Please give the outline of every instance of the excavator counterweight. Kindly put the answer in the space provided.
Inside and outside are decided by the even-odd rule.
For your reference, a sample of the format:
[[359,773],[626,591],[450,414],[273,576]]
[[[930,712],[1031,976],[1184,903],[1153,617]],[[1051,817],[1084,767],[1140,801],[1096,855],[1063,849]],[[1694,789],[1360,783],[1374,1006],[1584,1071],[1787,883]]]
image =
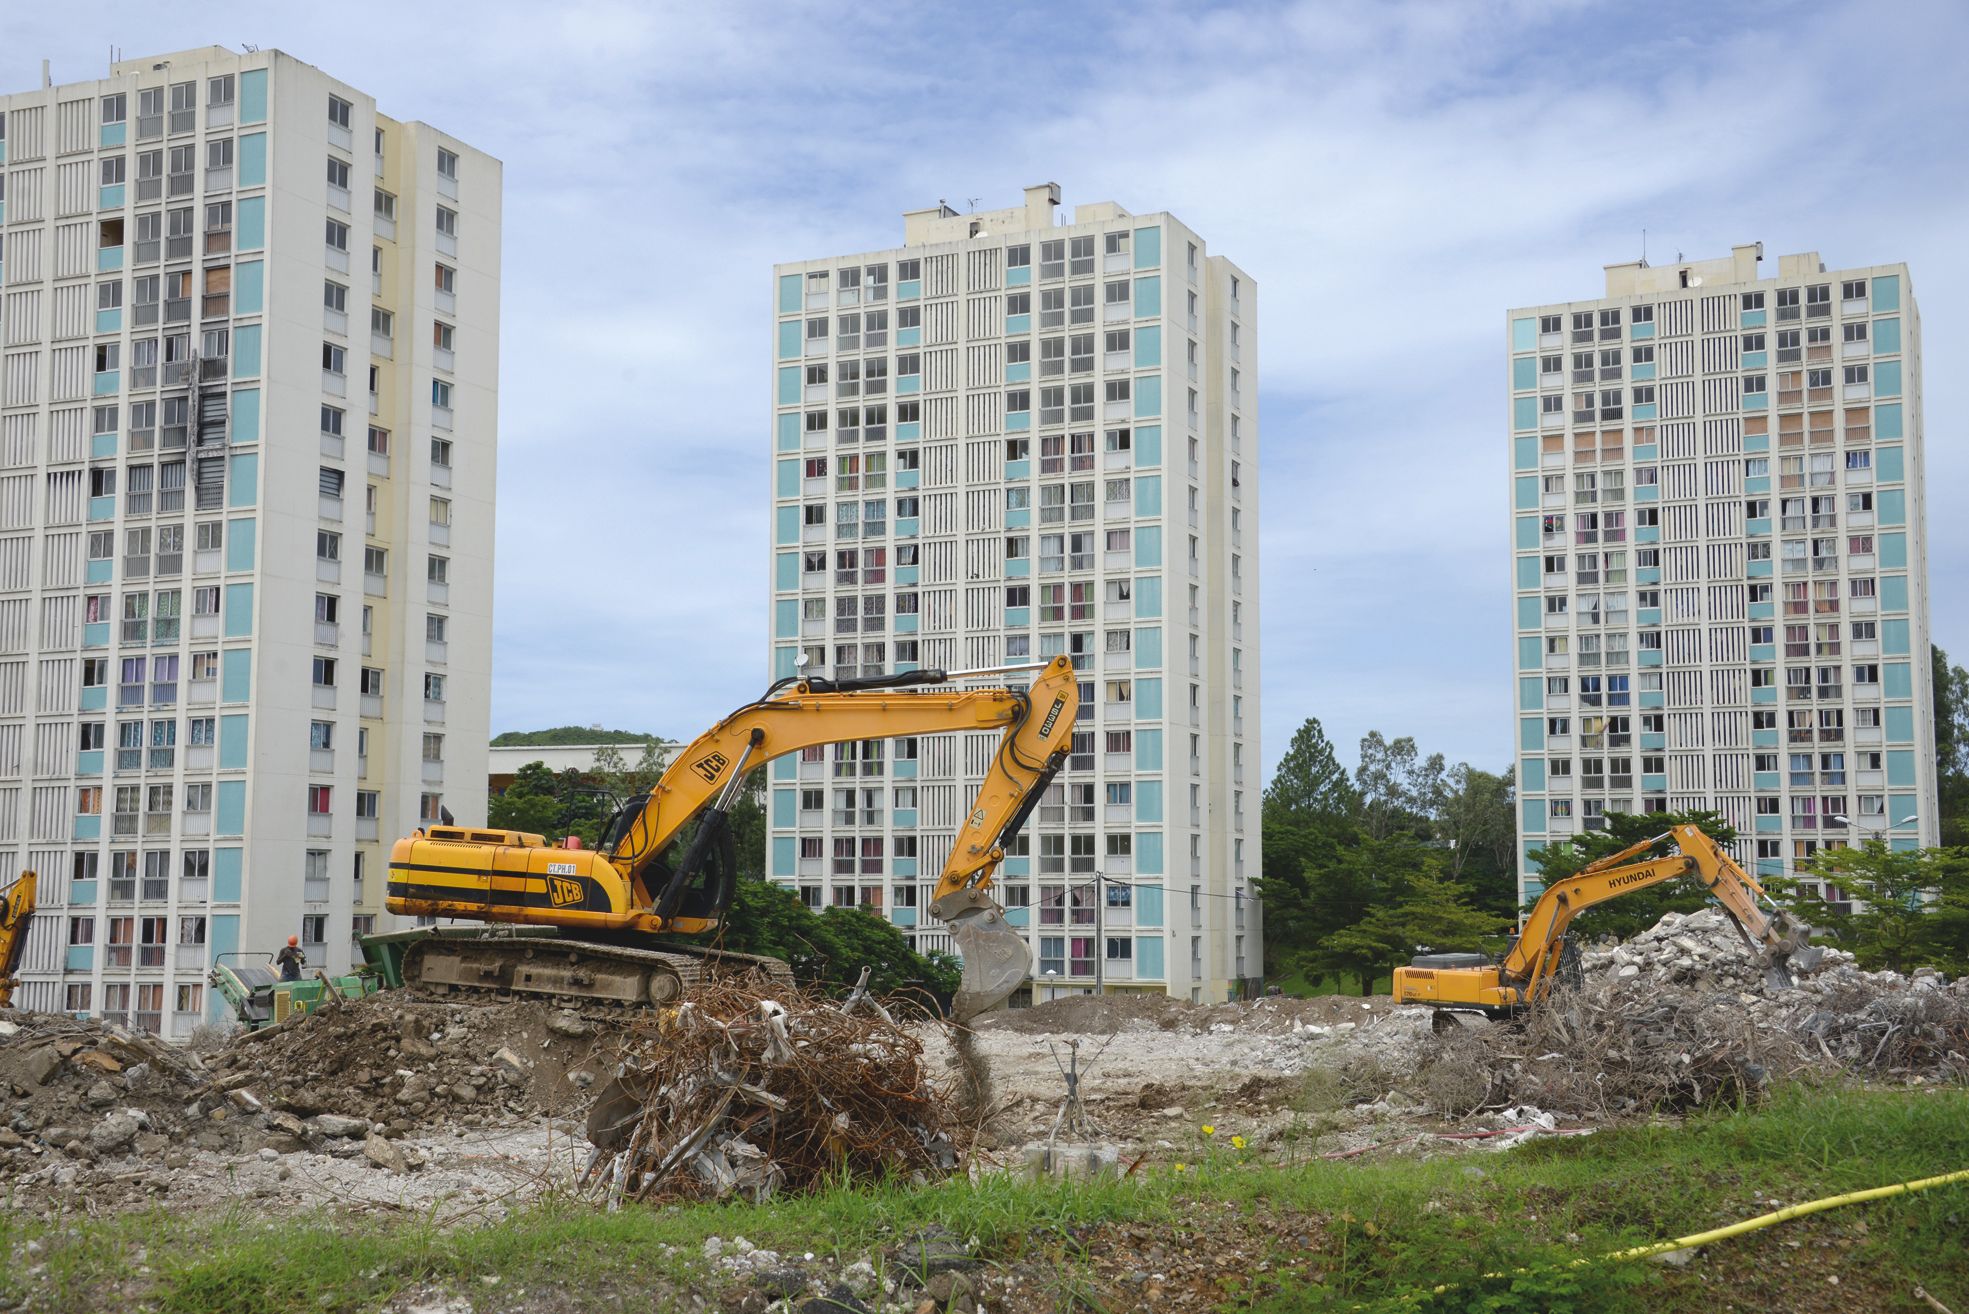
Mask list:
[[[647,796],[619,813],[594,851],[549,844],[540,834],[439,825],[397,842],[391,855],[386,906],[391,912],[493,923],[481,934],[428,936],[392,947],[403,981],[442,987],[551,995],[631,1005],[662,1004],[678,998],[707,971],[749,966],[787,980],[783,962],[692,947],[676,937],[716,931],[733,899],[738,870],[728,814],[747,773],[787,754],[830,743],[881,740],[960,730],[1002,732],[997,752],[954,843],[931,899],[931,911],[950,926],[965,967],[955,1009],[961,1019],[1002,1003],[1028,977],[1030,950],[988,891],[1006,849],[1068,756],[1078,709],[1078,683],[1070,659],[968,672],[923,670],[860,678],[792,677],[726,717],[679,752]],[[962,688],[956,681],[1019,670],[1038,672],[1029,688]]]
[[[1498,1016],[1511,1015],[1547,997],[1555,982],[1576,971],[1577,950],[1569,947],[1566,934],[1572,920],[1590,907],[1686,875],[1694,875],[1723,908],[1763,967],[1772,989],[1791,986],[1790,964],[1809,971],[1822,953],[1809,945],[1810,928],[1771,904],[1762,887],[1718,843],[1694,825],[1679,825],[1595,862],[1547,887],[1528,914],[1514,944],[1496,961],[1474,954],[1428,954],[1394,972],[1393,992],[1398,1001]],[[1678,852],[1662,857],[1647,857],[1663,840],[1672,840]]]

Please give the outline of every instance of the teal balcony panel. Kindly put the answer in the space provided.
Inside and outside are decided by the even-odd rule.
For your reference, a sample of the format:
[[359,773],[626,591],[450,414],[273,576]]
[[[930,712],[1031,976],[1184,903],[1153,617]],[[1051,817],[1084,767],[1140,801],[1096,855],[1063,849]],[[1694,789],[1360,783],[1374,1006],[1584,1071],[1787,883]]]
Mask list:
[[1632,407],[1632,420],[1637,421],[1650,421],[1657,418],[1657,405],[1652,403],[1637,404]]
[[1665,733],[1659,732],[1644,732],[1638,736],[1641,751],[1662,751],[1665,746]]
[[1742,395],[1740,405],[1742,410],[1749,411],[1763,411],[1769,408],[1768,393],[1746,393]]
[[1782,834],[1783,825],[1782,816],[1764,814],[1755,817],[1755,832],[1762,834]]
[[1774,792],[1780,788],[1781,772],[1755,772],[1753,779],[1753,788],[1759,791]]
[[897,539],[918,537],[920,521],[917,517],[898,518],[895,522],[894,535]]
[[1645,628],[1656,627],[1661,624],[1661,610],[1657,608],[1640,608],[1637,613],[1637,624]]
[[1773,575],[1773,563],[1767,559],[1746,562],[1746,578],[1767,578]]
[[1772,522],[1767,516],[1745,520],[1745,536],[1756,538],[1770,537],[1772,532]]
[[890,918],[893,924],[899,927],[914,927],[917,923],[917,909],[912,907],[899,907],[890,909]]
[[921,422],[917,421],[897,422],[895,429],[895,438],[899,442],[919,441],[921,436]]
[[1630,326],[1630,339],[1635,341],[1651,339],[1655,337],[1655,325],[1651,322],[1635,323]]
[[115,516],[115,496],[92,497],[89,501],[88,518],[93,522],[113,520]]
[[84,648],[97,648],[107,646],[110,627],[109,622],[96,622],[94,623],[85,623],[82,628],[83,632],[82,643]]
[[91,435],[91,459],[103,459],[113,457],[118,453],[118,435],[114,433]]
[[1007,365],[1005,372],[1006,382],[1011,383],[1025,383],[1031,380],[1031,366],[1029,362],[1021,362]]
[[1029,577],[1031,564],[1030,558],[1012,558],[1005,561],[1005,573],[1007,578],[1024,578]]
[[97,371],[93,378],[93,394],[98,397],[115,395],[120,389],[120,371]]
[[1751,689],[1751,701],[1753,705],[1775,705],[1778,701],[1778,689],[1774,686],[1763,686]]
[[1776,659],[1776,651],[1775,644],[1751,644],[1749,651],[1749,660],[1753,663],[1774,663]]
[[896,582],[898,586],[914,585],[919,582],[919,566],[901,566],[896,568]]
[[1659,567],[1645,567],[1636,569],[1636,582],[1640,585],[1650,585],[1659,584],[1661,579],[1661,572]]
[[1633,382],[1646,382],[1653,381],[1656,377],[1656,366],[1652,362],[1635,364],[1631,368],[1631,377]]
[[896,294],[897,300],[918,300],[921,296],[921,285],[920,280],[900,280],[896,286]]
[[78,752],[75,771],[78,776],[98,776],[102,774],[104,765],[104,750],[83,750]]
[[918,762],[914,760],[900,759],[891,763],[890,774],[892,779],[913,779],[918,777]]
[[1756,328],[1765,326],[1767,312],[1761,309],[1741,312],[1740,325],[1745,328]]
[[1744,482],[1744,490],[1746,494],[1755,494],[1768,493],[1770,489],[1770,476],[1747,477]]
[[90,973],[93,967],[93,945],[67,946],[64,963],[65,970],[74,973]]
[[1661,792],[1666,790],[1667,786],[1666,776],[1662,774],[1643,774],[1641,778],[1641,787],[1644,792]]
[[1660,691],[1643,691],[1638,696],[1638,705],[1643,709],[1660,709],[1665,707],[1665,694]]
[[121,331],[121,309],[110,309],[108,310],[98,310],[95,315],[95,332],[99,334],[117,333]]
[[921,328],[908,328],[896,330],[896,345],[900,348],[921,346]]
[[1658,649],[1643,649],[1638,652],[1637,664],[1642,667],[1659,667],[1663,665],[1663,653]]
[[85,712],[106,710],[107,704],[107,685],[96,685],[83,687],[80,692],[79,710]]
[[1638,526],[1635,531],[1635,542],[1640,543],[1658,543],[1660,539],[1660,531],[1658,526]]
[[1780,731],[1773,729],[1752,730],[1752,748],[1775,748],[1779,746],[1780,740]]
[[95,841],[101,837],[101,818],[99,814],[77,815],[74,820],[73,838],[78,841]]
[[1748,453],[1768,452],[1770,444],[1769,434],[1762,435],[1747,435],[1744,440],[1744,450]]
[[1008,336],[1018,336],[1030,334],[1031,330],[1031,316],[1027,314],[1016,314],[1006,316],[1004,333]]
[[894,618],[893,631],[898,634],[908,633],[912,634],[918,632],[920,618],[916,615],[899,615]]
[[1008,482],[1017,481],[1023,481],[1029,478],[1031,473],[1030,459],[1016,459],[1005,462],[1005,477]]
[[1007,287],[1017,287],[1030,286],[1032,279],[1032,269],[1030,265],[1007,269],[1005,282]]
[[1642,443],[1636,445],[1633,449],[1632,459],[1637,462],[1645,462],[1657,460],[1657,445],[1650,443]]
[[107,272],[121,270],[124,264],[124,248],[119,247],[102,248],[98,249],[97,266],[99,272]]
[[1765,369],[1768,364],[1768,353],[1764,351],[1744,352],[1740,362],[1741,367],[1745,369]]
[[1633,498],[1636,503],[1652,503],[1659,500],[1659,485],[1642,485],[1633,489]]
[[121,184],[100,185],[98,208],[105,210],[121,210],[125,204],[125,185]]
[[907,375],[897,377],[895,384],[895,393],[900,396],[920,394],[922,384],[921,375]]
[[1028,410],[1018,412],[1008,412],[1005,416],[1004,428],[1008,432],[1019,432],[1031,430],[1031,414]]
[[1771,602],[1753,602],[1748,605],[1748,618],[1752,620],[1770,620],[1775,618],[1775,604]]
[[127,137],[127,123],[105,123],[99,128],[99,147],[104,148],[125,146]]
[[1010,629],[1025,629],[1030,627],[1030,607],[1007,607],[1004,614],[1006,627]]

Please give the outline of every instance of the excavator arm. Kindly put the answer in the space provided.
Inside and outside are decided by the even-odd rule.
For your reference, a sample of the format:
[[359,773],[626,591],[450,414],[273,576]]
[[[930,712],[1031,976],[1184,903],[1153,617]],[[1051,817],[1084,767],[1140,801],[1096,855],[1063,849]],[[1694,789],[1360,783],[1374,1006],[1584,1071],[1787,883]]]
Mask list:
[[0,893],[0,1007],[11,1007],[13,992],[17,985],[16,973],[25,948],[29,922],[36,907],[37,874],[32,871],[24,871],[15,883]]

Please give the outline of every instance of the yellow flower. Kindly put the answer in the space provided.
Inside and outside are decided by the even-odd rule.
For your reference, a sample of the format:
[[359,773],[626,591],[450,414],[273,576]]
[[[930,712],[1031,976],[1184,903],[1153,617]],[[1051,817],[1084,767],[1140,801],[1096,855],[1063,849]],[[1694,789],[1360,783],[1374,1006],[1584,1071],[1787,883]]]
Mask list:
[[1183,1173],[1187,1171],[1186,1163],[1178,1162],[1174,1166],[1174,1171],[1178,1173]]
[[1211,1137],[1215,1135],[1216,1130],[1213,1124],[1202,1124],[1201,1129],[1202,1133],[1207,1137]]
[[1240,1150],[1244,1148],[1246,1144],[1245,1138],[1240,1135],[1232,1135],[1231,1140],[1233,1147]]

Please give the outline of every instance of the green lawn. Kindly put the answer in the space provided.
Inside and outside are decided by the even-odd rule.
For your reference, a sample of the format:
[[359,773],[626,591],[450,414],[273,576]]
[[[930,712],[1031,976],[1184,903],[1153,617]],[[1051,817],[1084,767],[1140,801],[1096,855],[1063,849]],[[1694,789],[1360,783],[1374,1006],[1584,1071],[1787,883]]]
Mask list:
[[[603,1213],[569,1200],[543,1203],[498,1223],[442,1230],[421,1219],[318,1215],[270,1220],[246,1206],[224,1214],[161,1213],[47,1224],[0,1211],[0,1308],[62,1313],[127,1307],[176,1314],[316,1314],[377,1309],[407,1292],[464,1294],[478,1310],[669,1309],[706,1287],[703,1240],[740,1235],[834,1271],[932,1223],[976,1239],[988,1275],[1020,1274],[1019,1300],[1050,1292],[1039,1305],[993,1299],[991,1309],[1088,1308],[1531,1311],[1930,1310],[1912,1294],[1916,1283],[1954,1310],[1969,1310],[1969,1186],[1837,1210],[1713,1246],[1686,1269],[1647,1263],[1574,1263],[1622,1245],[1672,1238],[1808,1199],[1969,1167],[1969,1090],[1899,1092],[1783,1090],[1760,1109],[1531,1144],[1505,1153],[1375,1161],[1254,1162],[1218,1137],[1145,1166],[1128,1181],[1034,1186],[999,1177],[918,1189],[842,1190],[762,1207],[710,1206]],[[1138,1286],[1160,1240],[1196,1272],[1151,1303]]]

